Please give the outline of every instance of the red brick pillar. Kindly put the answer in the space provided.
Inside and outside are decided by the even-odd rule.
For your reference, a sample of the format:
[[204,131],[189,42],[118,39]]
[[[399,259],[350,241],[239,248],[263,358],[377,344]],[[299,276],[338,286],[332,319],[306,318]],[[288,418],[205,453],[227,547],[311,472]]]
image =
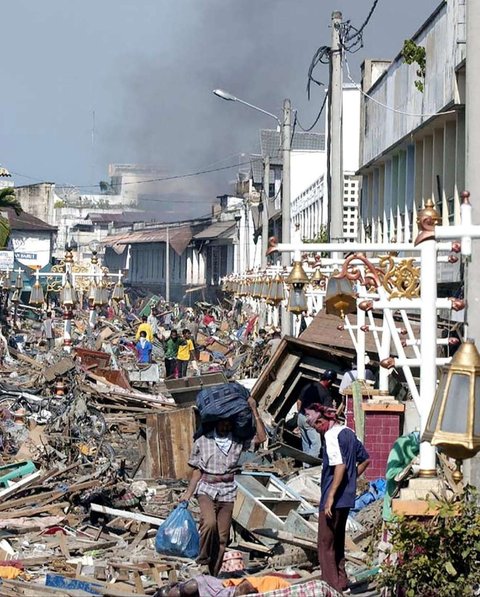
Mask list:
[[385,476],[387,460],[392,447],[402,432],[404,411],[405,409],[404,405],[397,402],[385,403],[363,403],[362,407],[365,417],[365,431],[364,444],[366,449],[370,456],[371,462],[365,473],[365,477],[370,480]]
[[[371,462],[365,473],[366,480],[373,480],[380,477],[385,477],[386,465],[391,448],[402,432],[403,427],[404,405],[396,401],[378,403],[366,401],[362,403],[362,408],[365,418],[364,427],[365,433],[363,443],[370,456]],[[346,423],[351,429],[355,430],[355,422],[351,405],[351,399],[349,396],[347,411]]]

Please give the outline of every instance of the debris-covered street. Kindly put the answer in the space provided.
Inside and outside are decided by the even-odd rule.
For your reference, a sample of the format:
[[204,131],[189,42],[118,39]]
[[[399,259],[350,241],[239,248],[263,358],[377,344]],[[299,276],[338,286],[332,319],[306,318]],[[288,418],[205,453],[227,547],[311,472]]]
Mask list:
[[476,83],[480,75],[480,0],[338,0],[81,0],[11,1],[2,3],[3,92],[0,143],[0,597],[241,597],[480,597],[480,278],[480,105]]
[[[117,313],[100,315],[92,336],[85,343],[85,323],[79,318],[72,333],[72,350],[66,353],[62,338],[63,322],[52,316],[54,342],[49,345],[43,332],[45,319],[29,318],[37,312],[26,307],[24,316],[18,318],[15,339],[5,346],[0,379],[1,436],[2,446],[1,503],[2,595],[62,594],[73,595],[80,590],[90,594],[121,595],[154,595],[160,586],[194,579],[204,572],[194,558],[158,553],[155,547],[156,532],[185,494],[190,476],[188,463],[199,412],[195,405],[197,396],[236,379],[251,387],[252,373],[272,359],[271,344],[276,328],[257,334],[252,319],[242,316],[236,325],[223,308],[200,303],[193,308],[179,309],[178,305],[157,304],[139,299],[136,309],[128,309],[123,301],[115,307]],[[321,470],[319,458],[304,456],[300,450],[284,445],[275,419],[260,409],[269,438],[254,452],[247,452],[237,479],[238,493],[228,545],[229,560],[219,578],[270,578],[270,588],[278,585],[282,595],[312,595],[335,595],[320,579],[317,555],[317,533]],[[370,554],[381,527],[382,482],[362,485],[365,494],[376,500],[350,518],[347,527],[347,572],[364,594],[375,563]],[[195,335],[195,360],[188,360],[187,377],[179,378],[177,362],[169,379],[165,379],[168,345],[175,329],[192,329]],[[149,333],[153,327],[152,350],[154,363],[140,363],[135,338],[143,326]],[[188,508],[197,522],[201,516],[197,500],[191,497]],[[310,460],[317,466],[302,467]],[[142,324],[144,310],[150,313]]]

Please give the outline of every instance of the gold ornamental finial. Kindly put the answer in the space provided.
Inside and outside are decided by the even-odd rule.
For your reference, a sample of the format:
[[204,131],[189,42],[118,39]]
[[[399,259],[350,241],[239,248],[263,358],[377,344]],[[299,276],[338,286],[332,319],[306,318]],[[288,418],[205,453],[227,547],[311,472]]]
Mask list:
[[434,230],[436,225],[441,224],[442,220],[441,215],[435,207],[433,200],[430,198],[425,201],[423,209],[419,210],[417,217],[417,222],[419,230],[419,233],[415,241],[415,246],[426,240],[434,239]]

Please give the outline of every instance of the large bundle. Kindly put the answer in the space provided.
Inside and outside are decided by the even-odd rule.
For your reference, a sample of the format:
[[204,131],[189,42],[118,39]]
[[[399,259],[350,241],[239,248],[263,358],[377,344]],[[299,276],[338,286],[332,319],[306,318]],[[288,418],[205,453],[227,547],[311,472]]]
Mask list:
[[216,386],[202,390],[197,394],[196,403],[202,423],[202,427],[207,427],[209,423],[213,423],[219,420],[228,419],[232,421],[235,434],[242,439],[249,439],[254,436],[255,430],[252,412],[247,402],[250,395],[249,391],[240,384],[236,382],[232,382]]

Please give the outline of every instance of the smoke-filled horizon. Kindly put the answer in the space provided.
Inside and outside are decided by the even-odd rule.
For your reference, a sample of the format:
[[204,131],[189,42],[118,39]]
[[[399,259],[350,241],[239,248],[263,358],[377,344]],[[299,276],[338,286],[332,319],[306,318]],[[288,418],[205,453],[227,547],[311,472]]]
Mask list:
[[[307,101],[306,87],[308,66],[317,47],[330,44],[330,14],[337,9],[357,27],[363,22],[374,0],[100,0],[78,2],[17,0],[2,8],[2,19],[7,25],[2,33],[3,56],[9,56],[3,72],[8,91],[2,94],[2,129],[0,137],[0,162],[12,171],[17,185],[44,180],[86,187],[107,179],[108,163],[136,163],[154,166],[169,176],[245,162],[245,154],[259,151],[259,128],[274,128],[275,121],[239,104],[222,100],[211,94],[218,87],[280,116],[283,98],[290,97],[304,127],[312,124],[325,93],[314,85],[311,102]],[[364,48],[349,57],[355,78],[359,81],[359,64],[366,58],[391,59],[399,52],[404,39],[412,35],[439,2],[435,0],[394,2],[381,0],[364,34]],[[229,192],[237,171],[233,169],[157,184],[153,193],[158,194],[158,218],[167,220],[207,214],[216,196]],[[328,84],[327,66],[316,69],[315,77]],[[323,116],[314,131],[323,131]]]

